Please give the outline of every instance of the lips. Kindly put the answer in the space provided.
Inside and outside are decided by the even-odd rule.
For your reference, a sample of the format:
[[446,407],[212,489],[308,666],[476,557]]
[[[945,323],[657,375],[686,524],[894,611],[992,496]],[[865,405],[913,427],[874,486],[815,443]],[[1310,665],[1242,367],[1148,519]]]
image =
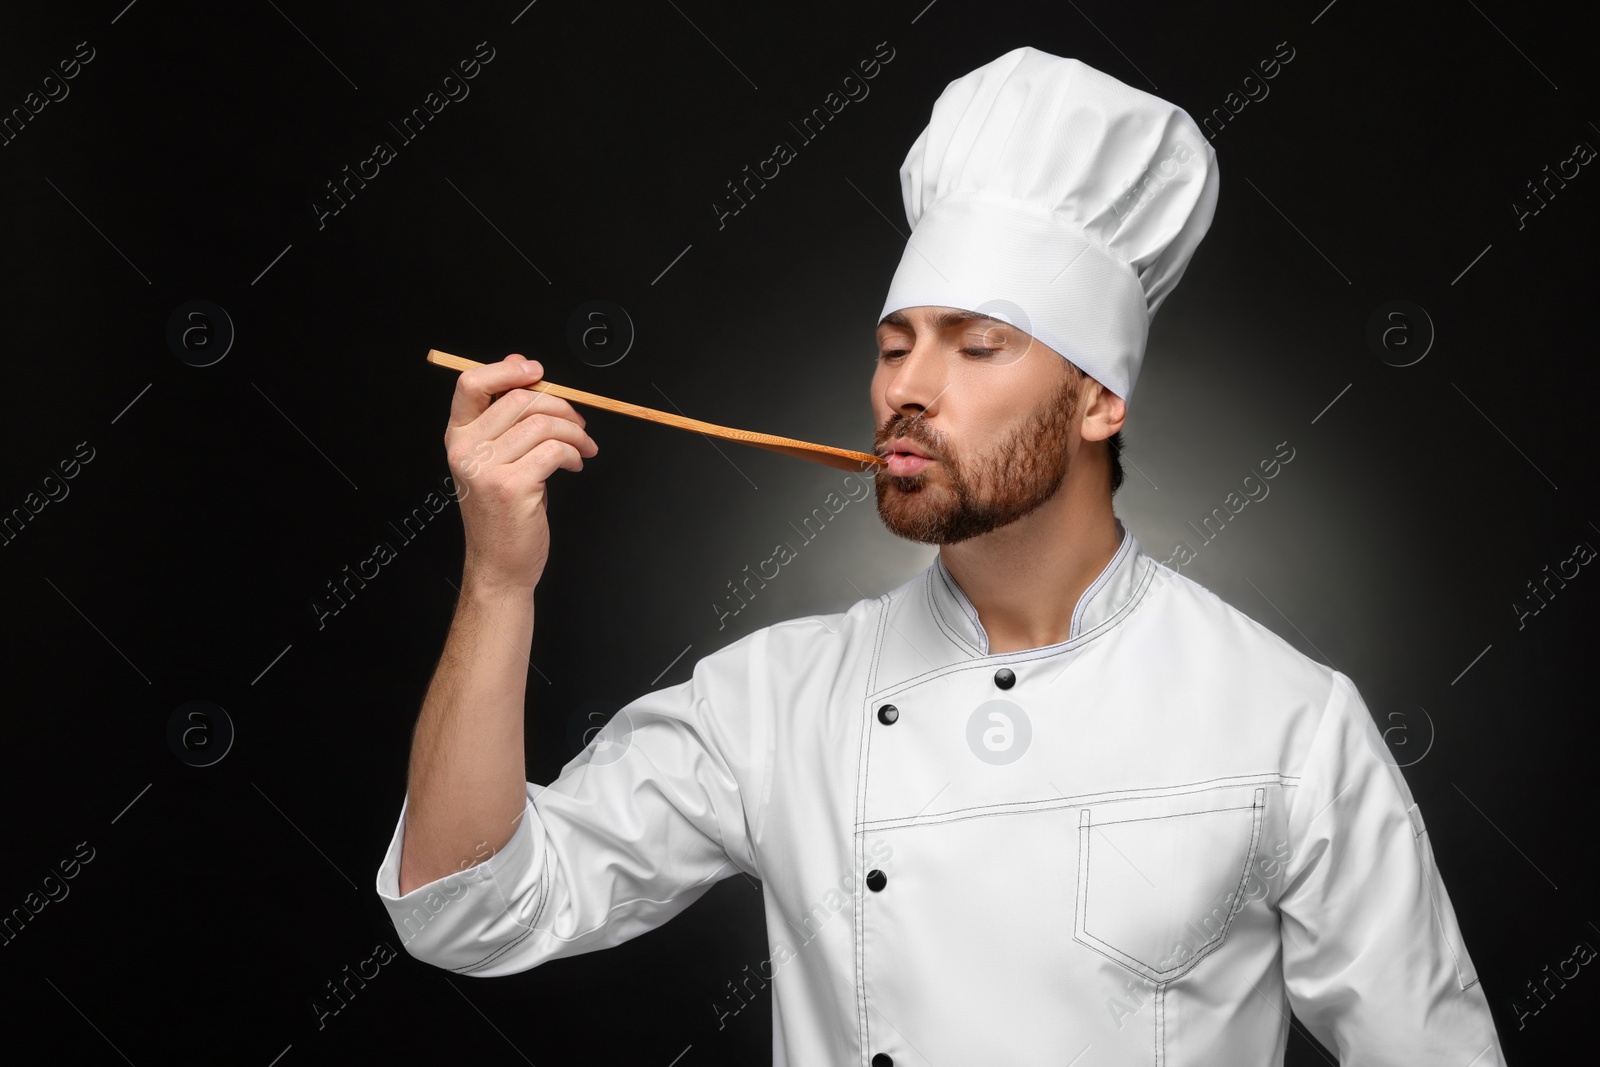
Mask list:
[[887,456],[886,466],[889,474],[899,477],[910,476],[916,474],[935,461],[924,456],[901,452],[890,452]]
[[892,454],[898,452],[932,459],[924,449],[908,439],[901,437],[890,440],[885,451]]
[[905,438],[896,438],[888,443],[885,454],[888,472],[895,476],[908,476],[916,474],[935,460],[927,455],[921,447]]

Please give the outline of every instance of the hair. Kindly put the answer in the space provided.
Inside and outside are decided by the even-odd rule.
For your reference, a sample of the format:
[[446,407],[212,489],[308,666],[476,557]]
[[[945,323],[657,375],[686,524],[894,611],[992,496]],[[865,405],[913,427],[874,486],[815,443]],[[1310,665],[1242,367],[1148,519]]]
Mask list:
[[1120,488],[1124,480],[1124,475],[1120,459],[1120,455],[1123,449],[1122,431],[1118,429],[1107,441],[1110,472],[1110,484],[1112,495]]
[[[1110,480],[1110,492],[1114,495],[1124,482],[1124,474],[1120,458],[1124,445],[1122,432],[1119,428],[1106,442]],[[1075,380],[1089,376],[1071,360],[1064,360],[1070,372],[1075,375]]]

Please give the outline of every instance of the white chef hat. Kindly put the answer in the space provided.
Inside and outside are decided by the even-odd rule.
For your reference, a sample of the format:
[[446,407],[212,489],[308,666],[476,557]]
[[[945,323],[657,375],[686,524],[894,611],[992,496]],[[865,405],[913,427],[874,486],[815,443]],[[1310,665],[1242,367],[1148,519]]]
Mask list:
[[900,170],[905,210],[912,232],[879,318],[912,306],[937,305],[976,311],[1007,322],[1050,346],[1125,401],[1130,399],[1143,360],[1150,319],[1180,278],[1210,224],[1219,192],[1215,150],[1185,110],[1071,59],[1021,46],[949,83],[934,105],[930,123],[913,144]]

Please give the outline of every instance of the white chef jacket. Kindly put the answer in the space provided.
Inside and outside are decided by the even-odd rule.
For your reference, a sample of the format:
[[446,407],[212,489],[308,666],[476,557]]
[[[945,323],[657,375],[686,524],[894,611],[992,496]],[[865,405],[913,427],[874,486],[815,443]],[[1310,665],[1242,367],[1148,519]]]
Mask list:
[[487,978],[618,944],[668,921],[723,878],[742,872],[761,880],[772,958],[741,977],[750,996],[771,980],[774,1065],[892,1067],[1069,1064],[1152,1064],[1162,1067],[1283,1064],[1291,1010],[1345,1065],[1503,1067],[1492,1017],[1436,866],[1423,818],[1350,678],[1308,658],[1201,586],[1155,561],[1118,519],[1121,547],[1077,603],[1065,642],[993,655],[975,609],[939,559],[903,586],[838,613],[771,624],[699,660],[689,680],[638,697],[549,786],[528,785],[524,815],[505,848],[474,867],[398,894],[404,806],[376,885],[411,956],[460,974]]

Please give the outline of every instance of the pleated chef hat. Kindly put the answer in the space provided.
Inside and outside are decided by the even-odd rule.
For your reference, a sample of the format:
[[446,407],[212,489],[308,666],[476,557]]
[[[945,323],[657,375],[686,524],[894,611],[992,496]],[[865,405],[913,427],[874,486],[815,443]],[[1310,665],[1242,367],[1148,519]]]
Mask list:
[[941,305],[976,311],[1007,322],[1051,347],[1127,402],[1141,368],[1151,318],[1182,274],[1213,219],[1219,182],[1214,150],[1186,111],[1077,61],[1021,46],[949,83],[934,105],[930,122],[913,144],[900,170],[905,210],[912,232],[880,316],[912,306]]

